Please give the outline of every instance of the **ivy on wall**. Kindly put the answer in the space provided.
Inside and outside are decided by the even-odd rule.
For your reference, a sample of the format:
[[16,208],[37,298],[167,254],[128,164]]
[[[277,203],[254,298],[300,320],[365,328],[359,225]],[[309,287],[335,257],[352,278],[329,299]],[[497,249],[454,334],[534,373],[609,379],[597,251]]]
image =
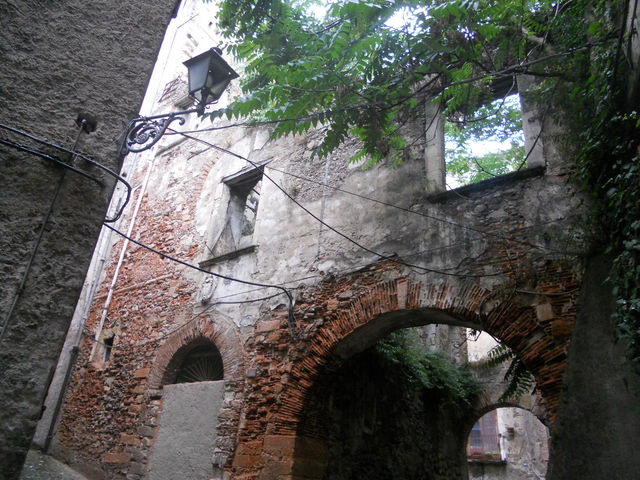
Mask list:
[[470,407],[479,390],[478,386],[471,374],[466,363],[459,365],[454,363],[444,354],[424,347],[414,332],[406,329],[394,332],[377,343],[375,350],[386,364],[397,367],[401,375],[411,382],[420,386],[426,390],[438,395],[443,402],[463,407]]

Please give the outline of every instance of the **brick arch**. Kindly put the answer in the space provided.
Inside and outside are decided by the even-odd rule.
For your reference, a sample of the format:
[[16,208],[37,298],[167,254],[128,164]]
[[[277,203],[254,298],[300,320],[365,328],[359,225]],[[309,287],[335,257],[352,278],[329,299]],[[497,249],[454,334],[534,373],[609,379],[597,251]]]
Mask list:
[[517,399],[498,402],[483,402],[476,406],[467,425],[466,435],[468,436],[475,422],[484,415],[489,412],[500,408],[516,408],[527,411],[537,418],[545,426],[549,427],[546,411],[538,405],[529,405],[526,401],[526,395]]
[[181,365],[180,358],[187,354],[191,347],[210,342],[214,344],[221,354],[223,364],[225,381],[240,381],[244,375],[244,363],[240,341],[236,332],[230,322],[215,322],[210,319],[203,317],[181,328],[169,336],[163,345],[158,349],[154,363],[149,376],[149,388],[158,389],[168,382],[174,374],[173,370]]
[[166,380],[171,377],[171,369],[175,360],[177,355],[190,350],[190,346],[209,342],[213,343],[221,354],[224,372],[225,400],[218,414],[218,421],[216,446],[212,454],[213,467],[222,468],[232,456],[235,449],[240,421],[240,407],[244,401],[243,385],[245,373],[244,355],[237,330],[234,324],[229,320],[219,317],[214,320],[204,316],[181,328],[169,336],[166,341],[157,351],[154,363],[149,376],[149,386],[150,390],[161,388]]
[[[555,418],[566,359],[569,335],[553,335],[552,322],[537,313],[546,310],[530,300],[508,296],[468,280],[453,279],[449,282],[427,284],[390,269],[383,272],[386,281],[365,271],[347,277],[329,281],[303,294],[298,306],[298,322],[302,334],[298,342],[287,346],[282,344],[282,338],[287,337],[284,313],[277,315],[282,318],[257,327],[257,332],[268,331],[277,323],[277,333],[257,335],[256,340],[246,346],[254,349],[261,362],[283,347],[287,350],[277,369],[281,374],[271,377],[272,366],[248,384],[255,393],[247,398],[250,404],[245,407],[250,412],[231,465],[231,471],[240,475],[255,475],[262,480],[275,479],[282,475],[311,479],[322,478],[326,464],[322,459],[326,453],[322,441],[305,436],[303,428],[306,404],[317,381],[351,355],[363,350],[393,330],[432,323],[440,323],[485,330],[513,349],[536,378],[551,427]],[[554,297],[554,310],[571,312],[571,298],[565,306],[561,297]],[[565,316],[572,320],[571,313]]]
[[[444,283],[425,285],[408,278],[402,278],[379,283],[328,314],[322,323],[305,342],[308,346],[294,365],[286,388],[280,398],[280,406],[276,422],[276,432],[285,435],[294,434],[302,417],[307,394],[317,378],[335,363],[371,345],[388,333],[396,329],[433,323],[440,323],[480,329],[486,331],[510,347],[521,359],[534,376],[543,399],[549,422],[552,426],[558,403],[568,346],[568,336],[556,341],[550,328],[546,328],[537,320],[535,306],[518,304],[508,299],[501,299],[490,290],[471,282]],[[353,339],[358,336],[368,337],[363,343]]]

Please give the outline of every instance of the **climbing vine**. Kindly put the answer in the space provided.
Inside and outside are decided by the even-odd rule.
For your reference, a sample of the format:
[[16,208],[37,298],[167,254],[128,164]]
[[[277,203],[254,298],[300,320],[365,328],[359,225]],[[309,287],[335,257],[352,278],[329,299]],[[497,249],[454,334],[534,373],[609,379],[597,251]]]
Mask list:
[[[624,29],[638,13],[638,4],[631,10],[628,2],[612,3],[594,2],[590,14],[603,20],[592,25],[593,38],[601,43],[573,57],[567,67],[574,72],[572,81],[554,84],[558,97],[563,99],[557,111],[558,120],[570,129],[572,138],[577,139],[573,147],[579,177],[585,186],[599,201],[595,203],[593,217],[599,222],[593,226],[598,235],[594,242],[594,249],[603,250],[613,258],[608,282],[616,299],[615,319],[619,338],[625,342],[629,359],[640,373],[640,200],[640,115],[638,111],[638,71],[630,71],[630,65],[637,64],[639,58],[633,56],[630,33]],[[547,91],[552,88],[547,80]]]
[[599,123],[590,126],[583,137],[588,144],[579,164],[592,190],[600,199],[597,214],[602,223],[601,228],[607,253],[613,257],[611,272],[608,279],[616,299],[616,310],[614,316],[618,329],[618,336],[625,342],[629,358],[640,372],[640,154],[638,147],[640,140],[640,115],[633,111],[628,114],[622,113],[603,118]]

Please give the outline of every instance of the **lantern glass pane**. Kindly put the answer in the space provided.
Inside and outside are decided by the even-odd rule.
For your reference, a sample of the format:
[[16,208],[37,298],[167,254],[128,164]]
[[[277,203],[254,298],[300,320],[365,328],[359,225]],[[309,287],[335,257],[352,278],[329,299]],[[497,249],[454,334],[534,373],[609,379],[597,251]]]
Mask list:
[[229,79],[225,79],[211,86],[210,91],[210,97],[215,100],[217,100],[222,94],[227,87],[230,82],[230,80]]
[[209,69],[209,59],[208,57],[193,59],[197,61],[191,62],[188,66],[189,88],[190,93],[194,94],[205,86]]

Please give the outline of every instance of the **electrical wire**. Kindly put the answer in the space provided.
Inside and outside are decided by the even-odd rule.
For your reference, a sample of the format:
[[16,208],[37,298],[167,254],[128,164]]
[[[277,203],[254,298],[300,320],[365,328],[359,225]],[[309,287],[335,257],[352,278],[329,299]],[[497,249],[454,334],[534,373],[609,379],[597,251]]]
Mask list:
[[[408,213],[416,215],[445,224],[453,226],[486,236],[514,242],[538,249],[550,251],[556,251],[545,246],[535,244],[522,240],[507,239],[505,235],[487,231],[474,227],[455,222],[451,220],[435,216],[380,200],[347,190],[316,180],[289,172],[277,168],[272,165],[267,165],[269,169],[295,178],[329,188],[339,192],[388,207],[393,208]],[[516,229],[506,233],[511,233],[521,229]],[[466,196],[462,198],[468,199]]]
[[[69,154],[74,158],[81,158],[96,167],[102,170],[124,185],[127,191],[126,197],[124,202],[113,218],[106,218],[103,222],[113,223],[119,219],[130,199],[132,188],[130,184],[121,176],[109,168],[96,161],[91,156],[75,151],[76,145],[71,149],[66,148],[42,138],[36,136],[10,126],[0,123],[0,129],[5,130],[24,137],[62,152]],[[95,182],[104,187],[103,182],[98,179],[52,155],[40,151],[32,147],[5,139],[0,139],[0,143],[4,144],[54,162],[59,165],[87,178]]]
[[293,297],[287,289],[279,285],[271,284],[266,284],[232,277],[207,270],[174,257],[162,252],[130,237],[112,226],[105,223],[104,226],[108,228],[124,238],[135,244],[164,258],[192,269],[222,279],[244,284],[249,285],[267,288],[273,288],[281,290],[287,297],[289,302],[288,317],[289,326],[294,342],[298,338],[295,329],[295,321],[293,309],[294,302]]
[[[66,176],[66,171],[63,170],[58,181],[48,208],[42,221],[36,241],[32,250],[19,286],[13,298],[12,302],[1,327],[0,332],[0,342],[1,342],[8,328],[10,320],[16,305],[23,292],[28,276],[42,240],[46,225],[53,211],[54,206],[61,190]],[[77,147],[84,123],[79,130],[74,143],[73,150]]]
[[[480,237],[475,239],[469,239],[465,241],[452,243],[445,245],[415,252],[410,252],[402,255],[403,258],[409,258],[421,256],[426,254],[453,248],[483,240]],[[371,263],[363,263],[340,270],[332,271],[329,273],[333,276],[338,276],[354,272],[371,265]],[[544,222],[538,223],[511,230],[509,233],[512,233],[566,220],[574,216],[568,216]],[[307,280],[319,278],[323,278],[325,274],[314,274],[286,281],[278,284],[282,286]],[[247,294],[262,290],[266,287],[260,287],[226,295],[222,297],[218,297],[218,299],[230,298]],[[290,290],[294,290],[300,287],[291,287]],[[525,293],[532,293],[530,292],[522,292]]]
[[104,187],[103,182],[96,178],[66,163],[59,158],[41,151],[29,146],[3,138],[0,138],[0,143],[31,154],[50,161],[60,166],[68,169],[86,178],[95,182],[102,187]]
[[[375,199],[312,179],[281,170],[269,165],[268,168],[283,174],[325,187],[359,198],[403,211],[409,213],[421,216],[432,220],[461,228],[488,236],[498,238],[506,242],[510,240],[503,235],[491,232],[484,231],[480,229],[462,224],[446,219],[441,218]],[[177,131],[169,128],[167,134],[178,134],[190,139],[195,140],[212,148],[220,150],[242,159],[264,172],[265,165],[258,166],[245,157],[237,155],[230,151],[212,144],[196,137],[190,135],[188,133],[208,131],[227,127],[214,127],[207,129],[184,131]],[[520,171],[522,167],[533,151],[542,133],[542,127],[525,157],[516,170]],[[515,242],[534,248],[553,251],[547,247],[520,240]],[[267,176],[276,186],[295,203],[298,203],[283,189]],[[550,109],[548,104],[542,119]],[[316,217],[316,219],[322,223],[322,221]],[[298,205],[304,209],[299,203]]]
[[47,223],[53,211],[54,206],[59,194],[65,178],[65,171],[63,171],[58,181],[48,208],[43,219],[39,230],[38,235],[30,256],[19,286],[13,298],[12,302],[3,322],[2,327],[0,330],[0,342],[3,340],[4,336],[8,329],[10,320],[16,305],[23,292],[28,275],[30,271],[37,252],[41,243]]
[[[168,337],[196,320],[216,306],[221,305],[235,305],[262,302],[276,297],[282,294],[282,293],[245,300],[231,301],[225,299],[248,294],[268,288],[280,288],[284,289],[284,285],[300,282],[306,280],[322,277],[324,275],[309,275],[304,277],[287,281],[280,284],[266,285],[253,289],[218,297],[208,306],[202,311],[193,316],[182,324],[159,337],[143,341],[140,345],[146,345],[152,343],[156,343]],[[514,292],[523,294],[549,296],[563,296],[577,291],[577,288],[568,291],[558,292],[545,292],[539,291],[517,290]],[[409,254],[407,256],[416,256],[469,243],[469,241],[465,242],[460,242]],[[332,273],[334,275],[339,275],[357,270],[371,264],[363,264]],[[173,260],[177,260],[149,247],[145,246],[139,242],[129,239],[131,241],[161,256]],[[101,341],[95,338],[93,334],[84,327],[82,333],[88,336],[95,342],[99,344],[106,345]],[[121,346],[111,345],[112,349],[122,350],[132,349],[136,346]],[[208,271],[204,272],[224,278],[226,277]],[[523,229],[532,228],[539,224],[521,228]],[[302,287],[294,287],[287,290],[295,290]],[[244,283],[249,283],[238,279],[235,280]],[[113,227],[106,226],[118,233]],[[185,264],[181,260],[177,263]],[[559,221],[564,219],[557,219],[553,221]],[[551,222],[545,222],[544,224],[553,223]]]
[[[264,287],[219,297],[202,311],[196,314],[186,321],[168,332],[158,337],[142,341],[140,344],[123,346],[113,345],[109,346],[115,350],[129,350],[142,346],[156,343],[167,338],[195,321],[206,313],[210,312],[213,308],[219,305],[233,305],[253,303],[266,301],[281,295],[281,293],[263,297],[252,299],[237,301],[219,301],[222,299],[245,294],[264,289]],[[559,297],[574,293],[580,289],[578,287],[570,290],[558,292],[548,292],[523,290],[515,289],[515,293],[531,295],[548,296]],[[81,332],[95,342],[104,346],[108,346],[104,342],[95,339],[93,334],[84,326]],[[283,283],[285,284],[319,277],[319,275],[313,275],[290,281]]]
[[[194,315],[183,323],[158,337],[143,340],[140,344],[123,346],[111,345],[111,348],[117,350],[128,350],[151,344],[155,344],[165,339],[192,323],[205,314],[211,311],[215,307],[219,305],[231,305],[252,303],[265,301],[281,295],[281,292],[273,295],[252,299],[240,301],[216,301],[207,306],[204,310]],[[84,334],[96,343],[106,346],[106,344],[99,340],[95,339],[94,334],[89,331],[86,327],[83,327],[82,332]]]
[[362,250],[378,257],[378,258],[411,268],[413,270],[423,274],[432,273],[450,276],[466,278],[482,278],[501,275],[505,273],[503,271],[480,274],[458,273],[425,267],[401,261],[396,258],[377,252],[363,245],[356,240],[338,230],[325,222],[297,201],[281,186],[265,172],[265,165],[260,165],[239,154],[196,137],[180,132],[176,132],[185,137],[201,143],[245,161],[261,172],[265,177],[288,198],[306,213],[318,222],[327,228],[353,244]]

